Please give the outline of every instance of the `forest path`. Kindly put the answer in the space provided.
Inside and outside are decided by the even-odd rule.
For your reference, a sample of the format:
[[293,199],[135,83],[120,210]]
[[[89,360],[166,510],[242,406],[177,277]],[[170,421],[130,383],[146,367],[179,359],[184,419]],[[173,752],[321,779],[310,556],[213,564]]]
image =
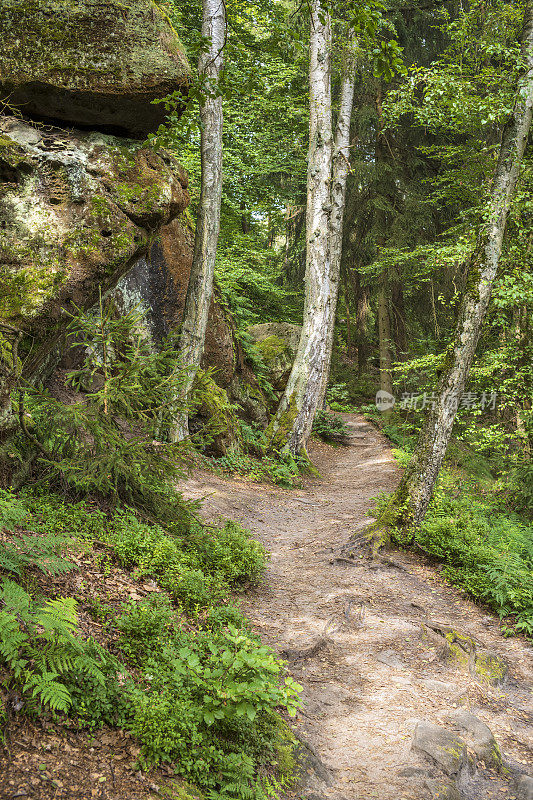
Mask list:
[[[439,793],[440,787],[452,780],[411,750],[412,734],[419,719],[450,727],[448,717],[456,707],[470,710],[491,728],[505,757],[517,768],[531,774],[533,703],[530,689],[533,677],[532,650],[525,640],[502,638],[497,619],[440,579],[437,569],[411,553],[396,551],[374,561],[358,553],[354,559],[344,557],[342,547],[369,523],[367,513],[379,491],[393,489],[400,476],[386,439],[359,415],[344,414],[351,433],[349,446],[335,448],[315,442],[310,454],[321,475],[306,482],[304,489],[290,491],[196,472],[181,488],[187,498],[207,497],[202,514],[208,518],[229,517],[245,524],[272,554],[264,583],[245,597],[241,605],[265,641],[287,659],[291,673],[302,684],[304,705],[294,726],[314,754],[301,791],[295,796],[312,800],[368,800],[424,800],[432,798],[501,798],[530,797],[515,793],[514,784],[483,767],[467,777],[462,770],[459,795]],[[421,624],[427,616],[468,634],[479,646],[499,653],[509,663],[509,677],[504,686],[489,687],[464,667],[440,658],[437,637],[427,637]]]

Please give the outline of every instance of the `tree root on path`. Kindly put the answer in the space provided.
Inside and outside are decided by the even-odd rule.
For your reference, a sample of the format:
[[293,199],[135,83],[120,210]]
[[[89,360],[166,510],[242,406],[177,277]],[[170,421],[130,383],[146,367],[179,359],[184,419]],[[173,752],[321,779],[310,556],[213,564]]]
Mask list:
[[298,731],[293,728],[293,733],[295,737],[301,745],[303,749],[303,760],[306,760],[317,776],[326,786],[331,787],[334,783],[333,777],[328,769],[321,760],[312,744]]
[[306,648],[299,649],[293,648],[285,648],[281,651],[281,655],[289,661],[293,662],[310,658],[318,654],[328,643],[329,637],[325,635],[322,635],[312,644]]

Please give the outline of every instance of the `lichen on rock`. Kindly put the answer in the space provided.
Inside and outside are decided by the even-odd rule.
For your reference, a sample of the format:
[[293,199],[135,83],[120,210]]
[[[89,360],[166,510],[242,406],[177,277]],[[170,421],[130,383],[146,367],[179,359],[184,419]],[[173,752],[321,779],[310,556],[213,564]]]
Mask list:
[[99,290],[110,288],[149,245],[152,234],[186,207],[188,200],[186,175],[168,153],[144,148],[138,141],[119,139],[98,133],[69,133],[56,129],[40,130],[14,118],[4,117],[0,119],[0,280],[0,318],[40,340],[48,338],[66,319],[75,306],[88,308],[96,301]]
[[186,93],[190,72],[189,65],[178,36],[166,16],[153,0],[130,0],[126,3],[115,0],[3,0],[0,21],[2,48],[0,55],[0,99],[31,117],[58,120],[93,128],[114,127],[136,137],[158,129],[165,116],[165,105],[152,103],[177,90]]

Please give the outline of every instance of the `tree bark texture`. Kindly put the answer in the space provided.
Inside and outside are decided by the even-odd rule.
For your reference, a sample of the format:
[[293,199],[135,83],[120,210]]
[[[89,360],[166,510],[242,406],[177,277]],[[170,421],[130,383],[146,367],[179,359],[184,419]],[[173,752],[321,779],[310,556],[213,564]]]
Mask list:
[[422,429],[413,459],[400,484],[391,505],[402,506],[407,512],[405,524],[416,528],[424,518],[449,441],[458,405],[466,384],[484,320],[486,315],[499,262],[508,214],[516,185],[533,118],[533,7],[527,6],[522,43],[526,70],[519,82],[513,114],[503,129],[500,151],[486,213],[486,221],[480,233],[477,246],[470,259],[466,290],[460,307],[454,341],[447,354],[444,369],[437,392],[437,399]]
[[332,38],[330,21],[319,0],[311,0],[310,69],[310,130],[307,187],[305,304],[302,332],[291,374],[270,431],[271,446],[277,449],[288,448],[294,456],[304,453],[316,412],[324,400],[329,372],[339,283],[343,217],[346,192],[346,181],[349,170],[349,135],[354,92],[353,64],[348,56],[342,83],[340,108],[333,148],[331,81],[331,52]]
[[334,336],[336,311],[339,287],[342,250],[344,213],[345,209],[347,181],[350,170],[350,130],[355,88],[355,66],[351,49],[347,55],[342,77],[339,111],[336,125],[332,166],[330,236],[330,259],[331,263],[330,294],[330,313],[327,321],[325,367],[322,378],[321,390],[317,407],[321,409],[324,405],[330,370]]
[[310,103],[310,115],[307,189],[305,297],[303,325],[298,349],[285,391],[269,431],[271,446],[275,449],[289,448],[294,456],[305,450],[305,444],[310,434],[321,391],[326,362],[329,317],[334,311],[331,300],[332,283],[330,243],[331,189],[333,146],[331,111],[331,29],[329,15],[323,11],[320,0],[311,0],[310,67],[309,79]]
[[181,366],[184,371],[181,384],[178,388],[175,417],[171,433],[171,440],[178,441],[188,436],[188,414],[186,402],[203,355],[209,310],[213,291],[214,271],[219,234],[222,187],[222,144],[223,116],[222,99],[218,90],[218,82],[223,63],[223,52],[225,41],[225,7],[222,0],[203,0],[202,36],[209,42],[207,51],[199,56],[199,73],[206,79],[206,97],[200,108],[201,130],[201,192],[197,218],[194,253],[185,305],[183,321],[179,344]]

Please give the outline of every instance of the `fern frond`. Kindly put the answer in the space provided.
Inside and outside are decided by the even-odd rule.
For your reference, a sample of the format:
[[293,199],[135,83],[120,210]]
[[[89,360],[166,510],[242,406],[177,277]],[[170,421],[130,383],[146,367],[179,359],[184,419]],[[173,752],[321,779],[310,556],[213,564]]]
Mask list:
[[83,654],[74,658],[73,669],[78,672],[78,671],[96,680],[100,685],[104,686],[106,681],[105,675],[100,668],[96,660],[88,654]]
[[70,694],[65,686],[56,680],[58,673],[54,672],[47,672],[40,675],[34,673],[30,675],[24,686],[24,691],[32,690],[32,697],[38,697],[41,703],[50,706],[53,710],[67,712],[72,704],[72,699]]
[[77,629],[77,612],[78,602],[73,598],[62,598],[47,600],[44,606],[39,610],[38,623],[44,627],[46,631],[55,631],[59,634],[74,634]]
[[28,640],[27,636],[20,628],[19,622],[14,615],[2,610],[0,613],[0,659],[6,662],[11,666],[16,659],[18,659],[20,649]]
[[29,610],[31,602],[31,597],[23,588],[13,581],[5,578],[1,583],[0,588],[0,599],[7,610],[19,615],[26,622],[30,617]]
[[33,666],[35,671],[43,673],[50,671],[54,671],[60,674],[64,674],[72,670],[74,663],[74,658],[67,647],[62,643],[55,643],[36,652],[33,659]]

